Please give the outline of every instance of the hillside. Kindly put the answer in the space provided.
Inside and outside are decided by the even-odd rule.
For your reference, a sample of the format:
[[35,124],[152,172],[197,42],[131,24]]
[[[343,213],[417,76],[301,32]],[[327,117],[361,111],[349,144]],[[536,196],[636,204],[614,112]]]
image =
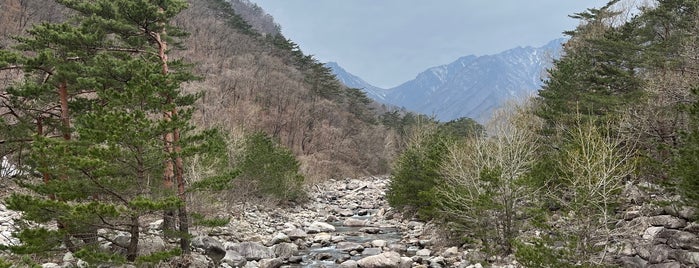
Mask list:
[[[264,131],[292,150],[302,163],[302,170],[310,178],[316,178],[387,173],[393,149],[385,144],[396,144],[389,130],[376,122],[378,112],[367,103],[363,96],[342,86],[323,65],[311,57],[303,54],[298,46],[279,34],[279,27],[262,9],[248,1],[202,0],[189,0],[189,7],[176,18],[175,24],[189,33],[183,44],[184,50],[173,50],[173,55],[193,64],[195,74],[201,77],[200,81],[190,83],[186,86],[188,91],[203,93],[203,97],[197,104],[195,124],[200,127],[215,127],[223,129],[232,137],[240,137],[243,132]],[[9,37],[22,33],[36,22],[57,21],[64,19],[59,7],[53,1],[33,0],[27,1],[3,0],[2,18],[6,22],[0,25],[0,46],[11,46]],[[10,80],[4,80],[7,86]]]

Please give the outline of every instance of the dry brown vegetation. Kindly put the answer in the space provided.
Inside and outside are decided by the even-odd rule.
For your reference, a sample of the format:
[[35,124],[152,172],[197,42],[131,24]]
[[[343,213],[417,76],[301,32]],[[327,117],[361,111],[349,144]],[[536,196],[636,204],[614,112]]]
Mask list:
[[[261,130],[273,136],[282,144],[290,148],[302,163],[302,171],[308,179],[315,180],[333,177],[388,173],[389,165],[399,143],[397,135],[383,125],[371,122],[377,113],[364,104],[358,106],[341,93],[339,97],[327,98],[314,93],[313,86],[309,81],[309,71],[299,67],[293,51],[281,49],[272,45],[269,38],[279,28],[263,12],[246,1],[234,1],[232,6],[245,9],[244,17],[252,22],[250,28],[264,32],[260,34],[247,32],[231,22],[233,17],[220,8],[224,0],[190,0],[190,7],[178,16],[175,25],[183,28],[191,34],[182,45],[187,49],[173,51],[174,58],[180,58],[193,64],[195,73],[203,79],[186,86],[188,91],[205,93],[196,106],[195,125],[202,127],[218,127],[228,132]],[[0,47],[12,45],[10,37],[21,33],[35,23],[65,19],[62,11],[53,0],[0,0]]]

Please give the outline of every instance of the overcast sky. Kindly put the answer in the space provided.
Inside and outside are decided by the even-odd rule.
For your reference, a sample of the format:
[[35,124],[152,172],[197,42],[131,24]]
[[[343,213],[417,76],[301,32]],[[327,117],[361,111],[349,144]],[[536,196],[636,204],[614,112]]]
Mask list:
[[567,16],[594,7],[601,7],[607,0],[369,0],[249,0],[257,4],[274,17],[276,22],[281,25],[283,34],[299,45],[304,53],[314,55],[321,62],[336,61],[348,71],[379,87],[389,88],[414,78],[418,73],[430,67],[446,64],[466,55],[484,55],[493,54],[519,46],[542,46],[551,40],[563,37],[562,31],[573,29],[579,22]]

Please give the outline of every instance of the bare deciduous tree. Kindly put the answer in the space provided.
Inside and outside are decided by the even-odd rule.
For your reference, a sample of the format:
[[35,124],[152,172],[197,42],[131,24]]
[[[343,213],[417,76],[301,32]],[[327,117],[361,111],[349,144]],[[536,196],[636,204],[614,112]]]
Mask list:
[[530,112],[528,105],[511,105],[496,113],[487,127],[488,137],[474,137],[449,147],[446,163],[442,169],[446,181],[437,188],[439,207],[448,218],[475,231],[475,235],[488,244],[502,246],[503,253],[510,253],[512,249],[512,242],[517,237],[521,221],[517,219],[526,204],[538,192],[525,183],[536,160],[538,130],[542,122]]

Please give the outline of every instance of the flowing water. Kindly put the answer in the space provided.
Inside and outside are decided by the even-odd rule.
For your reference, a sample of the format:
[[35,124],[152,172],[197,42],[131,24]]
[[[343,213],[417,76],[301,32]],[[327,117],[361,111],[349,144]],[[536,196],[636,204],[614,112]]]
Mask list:
[[[292,264],[282,267],[293,267],[324,268],[339,267],[339,263],[349,259],[356,260],[369,256],[370,255],[358,254],[351,256],[349,252],[339,250],[334,247],[338,243],[334,243],[324,246],[314,246],[304,250],[300,250],[299,254],[302,258],[301,262],[297,264]],[[364,244],[376,240],[385,240],[387,245],[398,243],[401,239],[401,233],[399,229],[395,227],[378,227],[378,233],[368,233],[361,231],[362,227],[353,227],[343,226],[342,222],[332,222],[331,224],[336,227],[336,231],[330,234],[333,236],[344,236],[343,242],[352,242],[360,244]],[[351,218],[363,220],[371,220],[371,216],[355,216]]]

